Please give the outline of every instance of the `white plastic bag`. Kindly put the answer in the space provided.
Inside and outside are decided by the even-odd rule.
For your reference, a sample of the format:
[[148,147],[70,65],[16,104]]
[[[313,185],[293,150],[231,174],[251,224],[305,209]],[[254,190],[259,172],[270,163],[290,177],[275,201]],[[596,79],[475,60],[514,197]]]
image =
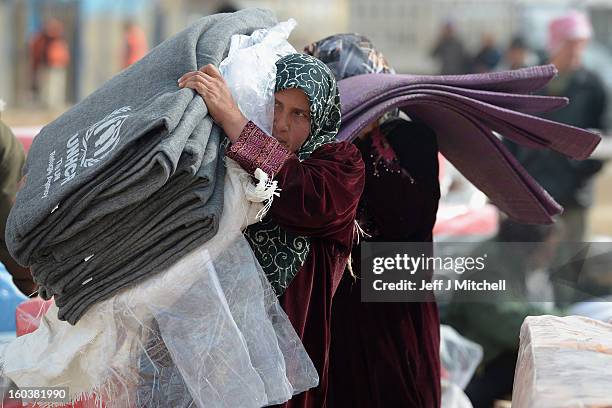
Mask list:
[[441,408],[473,408],[473,406],[469,399],[458,385],[443,379],[441,383],[441,397],[442,399],[441,404]]
[[243,114],[265,132],[271,136],[274,111],[274,93],[276,78],[276,61],[286,55],[298,52],[286,41],[297,24],[295,20],[290,19],[269,29],[259,29],[249,36],[243,35],[236,35],[232,36],[228,57],[222,61],[219,67],[220,71],[228,85],[232,94]]
[[451,327],[446,325],[441,325],[440,332],[441,341],[440,348],[441,365],[448,373],[449,377],[449,381],[457,385],[462,389],[465,389],[481,361],[483,357],[483,350],[481,346],[473,342],[462,336],[455,330]]

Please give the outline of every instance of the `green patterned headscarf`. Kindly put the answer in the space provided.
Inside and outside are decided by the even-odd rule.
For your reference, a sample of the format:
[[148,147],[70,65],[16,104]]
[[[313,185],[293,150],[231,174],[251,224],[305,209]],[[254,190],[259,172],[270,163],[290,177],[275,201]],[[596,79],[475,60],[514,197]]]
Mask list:
[[[324,144],[334,142],[340,126],[340,100],[334,75],[321,61],[311,56],[300,54],[291,54],[276,61],[276,92],[291,88],[301,89],[310,100],[310,135],[296,154],[300,161],[307,159],[316,149]],[[268,215],[259,223],[249,226],[244,233],[259,262],[278,296],[282,294],[305,261],[310,249],[309,237],[295,235],[279,227]]]

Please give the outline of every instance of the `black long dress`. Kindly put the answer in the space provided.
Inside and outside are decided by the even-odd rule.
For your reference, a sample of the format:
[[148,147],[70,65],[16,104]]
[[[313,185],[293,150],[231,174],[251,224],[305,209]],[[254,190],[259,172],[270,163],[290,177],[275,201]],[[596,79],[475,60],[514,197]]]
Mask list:
[[[436,303],[362,303],[360,297],[360,282],[345,272],[333,299],[329,383],[329,407],[415,407],[434,408],[440,406],[439,318]],[[371,236],[367,241],[431,242],[440,195],[438,177],[438,150],[435,134],[424,124],[397,119],[384,124],[367,139],[357,142],[366,166],[366,181],[358,212],[359,225]],[[354,272],[360,276],[359,245],[352,252]]]

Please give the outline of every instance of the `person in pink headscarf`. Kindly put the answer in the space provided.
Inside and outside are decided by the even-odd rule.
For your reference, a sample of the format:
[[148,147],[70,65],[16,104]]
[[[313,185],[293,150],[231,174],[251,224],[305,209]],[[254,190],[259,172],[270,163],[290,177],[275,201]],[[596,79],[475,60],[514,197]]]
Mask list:
[[[557,67],[559,74],[544,90],[545,95],[569,97],[570,105],[543,116],[548,119],[582,128],[605,130],[604,115],[607,99],[603,83],[599,76],[583,66],[583,54],[592,36],[592,27],[587,15],[578,11],[572,11],[550,22],[548,29],[548,44],[549,62]],[[603,164],[600,160],[590,159],[579,161],[569,159],[555,152],[520,148],[509,142],[517,158],[527,170],[565,209],[560,218],[565,225],[565,235],[562,240],[580,242],[587,238],[587,213],[594,200],[593,193],[594,176],[601,170]]]
[[548,51],[551,58],[550,62],[554,64],[562,75],[563,74],[577,70],[581,68],[583,52],[592,36],[592,27],[589,18],[583,13],[576,11],[572,11],[567,14],[552,21],[549,26],[548,31]]

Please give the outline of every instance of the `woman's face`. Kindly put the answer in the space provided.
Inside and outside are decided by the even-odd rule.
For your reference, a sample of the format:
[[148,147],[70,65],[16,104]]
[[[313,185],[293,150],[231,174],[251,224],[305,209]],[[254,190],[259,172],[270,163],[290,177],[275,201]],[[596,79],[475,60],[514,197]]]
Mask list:
[[307,96],[302,90],[295,88],[289,88],[275,93],[275,102],[273,128],[273,137],[275,138],[290,151],[297,152],[309,136],[310,130],[310,104]]

